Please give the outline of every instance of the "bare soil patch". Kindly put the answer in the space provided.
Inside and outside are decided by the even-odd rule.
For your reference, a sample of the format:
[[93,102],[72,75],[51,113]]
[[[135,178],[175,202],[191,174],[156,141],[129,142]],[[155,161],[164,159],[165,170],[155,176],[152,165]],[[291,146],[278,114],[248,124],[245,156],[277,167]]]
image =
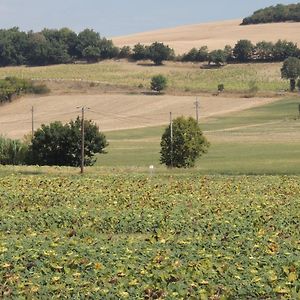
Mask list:
[[[86,118],[94,120],[99,126],[101,131],[107,131],[154,126],[166,124],[169,122],[169,113],[172,112],[174,118],[181,115],[190,116],[195,116],[195,108],[194,103],[196,99],[192,96],[148,95],[97,94],[99,95],[75,94],[73,95],[53,95],[41,97],[34,97],[28,96],[17,100],[8,104],[0,106],[0,134],[13,138],[21,138],[26,134],[30,133],[31,129],[31,107],[34,106],[34,127],[37,128],[44,123],[49,123],[58,120],[64,122],[74,119],[81,113],[78,107],[85,106],[90,108],[86,113]],[[207,118],[242,110],[272,102],[277,100],[277,98],[251,98],[251,99],[216,96],[200,96],[200,118]]]

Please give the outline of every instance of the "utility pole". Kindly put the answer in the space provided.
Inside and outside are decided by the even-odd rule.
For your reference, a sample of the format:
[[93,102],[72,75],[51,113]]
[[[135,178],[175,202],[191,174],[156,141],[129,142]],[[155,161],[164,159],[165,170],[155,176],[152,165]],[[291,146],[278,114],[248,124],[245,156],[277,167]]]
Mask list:
[[[84,149],[85,145],[85,130],[84,123],[85,113],[85,109],[90,109],[87,107],[83,107],[85,106],[81,107],[81,113],[82,113],[81,122],[81,158],[80,169],[81,167],[80,173],[83,174],[84,172],[84,159],[85,153]],[[78,107],[76,108],[80,108],[80,107]]]
[[196,120],[199,125],[199,103],[198,98],[197,96],[196,101],[194,104],[195,104],[196,112]]
[[32,127],[32,133],[31,138],[33,141],[34,133],[34,108],[32,105],[31,112],[31,117],[32,121],[31,119]]
[[173,125],[172,112],[170,112],[170,133],[171,149],[171,154],[170,152],[171,160],[171,168],[173,168]]
[[85,107],[82,107],[82,112],[81,129],[81,174],[85,173],[84,172],[84,141],[85,137],[84,128],[84,117]]

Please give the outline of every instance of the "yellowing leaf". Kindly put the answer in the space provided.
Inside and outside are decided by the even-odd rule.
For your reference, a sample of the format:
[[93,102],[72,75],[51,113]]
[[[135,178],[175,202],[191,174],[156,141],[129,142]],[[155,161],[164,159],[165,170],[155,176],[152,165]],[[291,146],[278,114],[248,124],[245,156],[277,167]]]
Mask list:
[[297,272],[291,272],[288,276],[288,281],[291,282],[295,282],[296,281],[298,277],[296,273]]

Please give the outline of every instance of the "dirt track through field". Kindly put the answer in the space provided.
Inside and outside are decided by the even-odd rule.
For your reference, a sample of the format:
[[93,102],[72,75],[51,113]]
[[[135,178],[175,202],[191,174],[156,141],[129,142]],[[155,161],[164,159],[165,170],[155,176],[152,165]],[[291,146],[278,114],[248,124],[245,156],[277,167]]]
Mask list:
[[[127,95],[117,94],[83,95],[67,95],[59,96],[53,95],[41,97],[25,97],[14,101],[14,102],[0,106],[0,134],[12,138],[21,138],[26,134],[31,133],[31,108],[34,107],[34,127],[37,128],[43,123],[49,123],[58,120],[64,122],[74,119],[81,113],[78,107],[85,106],[91,108],[86,111],[86,118],[91,119],[97,123],[102,131],[107,131],[154,126],[166,124],[169,122],[169,113],[172,112],[174,118],[181,115],[190,116],[195,116],[195,97],[190,96],[150,95]],[[238,98],[205,96],[199,98],[200,102],[200,118],[206,118],[242,110],[256,106],[262,105],[276,100],[275,98]]]
[[219,22],[213,22],[201,24],[189,25],[135,34],[126,36],[114,37],[112,39],[115,44],[120,47],[125,45],[132,46],[138,43],[145,44],[150,44],[156,41],[165,43],[174,49],[176,53],[181,54],[188,51],[194,47],[208,46],[209,50],[219,49],[224,47],[226,45],[234,46],[238,40],[245,39],[251,40],[254,44],[260,41],[270,41],[275,42],[280,39],[294,42],[300,44],[300,23],[293,22],[266,24],[262,24],[243,26],[239,26],[242,20],[231,20]]

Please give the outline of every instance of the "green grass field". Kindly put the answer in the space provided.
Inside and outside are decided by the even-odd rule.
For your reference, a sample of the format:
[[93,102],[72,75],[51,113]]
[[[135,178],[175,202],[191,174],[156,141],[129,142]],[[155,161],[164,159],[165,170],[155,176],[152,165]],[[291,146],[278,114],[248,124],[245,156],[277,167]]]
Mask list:
[[103,85],[113,86],[124,89],[129,88],[135,88],[148,89],[150,86],[150,80],[153,75],[160,74],[164,74],[168,79],[168,91],[174,93],[193,92],[216,92],[218,84],[224,84],[226,92],[248,93],[250,81],[254,81],[261,93],[272,92],[277,92],[288,89],[289,86],[288,81],[283,81],[280,76],[280,69],[282,64],[278,63],[266,64],[238,64],[228,65],[220,69],[200,69],[199,64],[181,63],[167,63],[163,66],[157,66],[157,67],[121,61],[105,61],[97,64],[83,65],[78,64],[47,66],[48,67],[14,67],[0,68],[0,78],[8,76],[17,76],[22,78],[75,80],[98,81]]
[[[274,103],[221,117],[201,121],[202,128],[211,144],[208,154],[202,157],[198,162],[197,167],[191,172],[198,172],[202,174],[300,174],[300,120],[298,116],[299,98],[281,100]],[[98,156],[97,166],[108,167],[138,167],[146,169],[150,165],[154,165],[159,173],[167,171],[164,167],[159,164],[160,138],[165,127],[159,127],[127,130],[116,132],[110,132],[106,134],[110,142],[107,154]]]

